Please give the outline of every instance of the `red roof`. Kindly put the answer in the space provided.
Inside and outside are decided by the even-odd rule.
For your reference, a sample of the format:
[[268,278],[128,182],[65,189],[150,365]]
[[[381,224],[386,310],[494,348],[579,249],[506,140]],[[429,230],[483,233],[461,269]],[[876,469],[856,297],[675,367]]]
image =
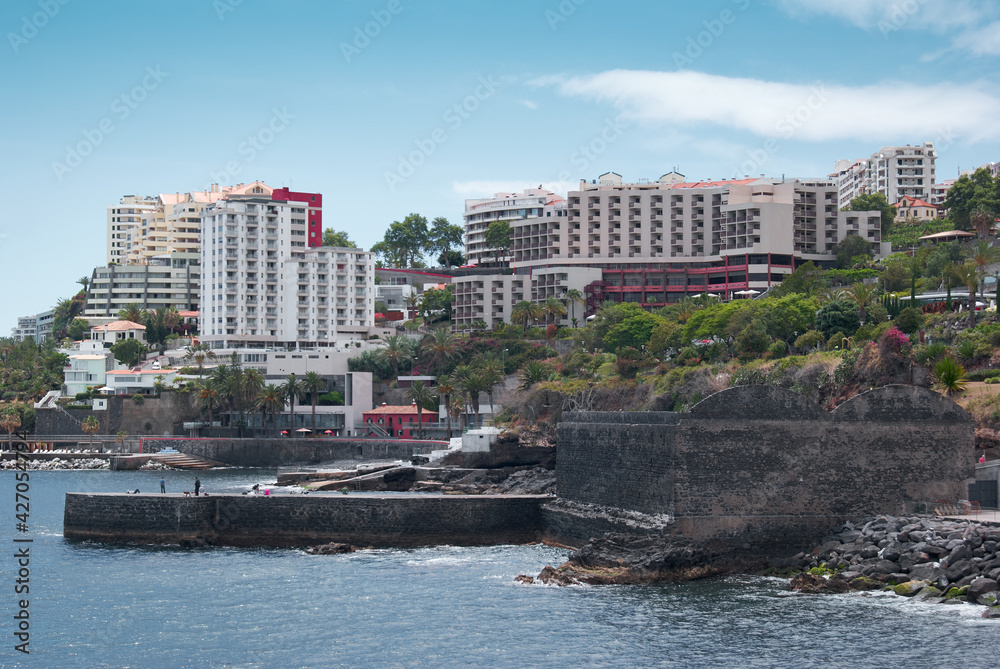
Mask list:
[[[383,405],[372,410],[363,412],[364,415],[373,414],[381,415],[394,414],[407,414],[418,415],[417,407],[414,403],[410,405],[401,405],[391,406]],[[428,410],[423,410],[423,413],[428,413]]]
[[105,325],[96,326],[91,330],[104,331],[117,331],[140,330],[145,330],[146,326],[130,321],[124,320],[120,320],[109,323]]
[[938,207],[920,199],[915,198],[911,196],[903,196],[903,197],[896,206],[901,208],[924,207],[937,209]]
[[736,185],[745,185],[760,180],[755,178],[749,178],[747,179],[738,179],[714,181],[696,182],[687,182],[674,184],[671,188],[699,188],[718,187]]

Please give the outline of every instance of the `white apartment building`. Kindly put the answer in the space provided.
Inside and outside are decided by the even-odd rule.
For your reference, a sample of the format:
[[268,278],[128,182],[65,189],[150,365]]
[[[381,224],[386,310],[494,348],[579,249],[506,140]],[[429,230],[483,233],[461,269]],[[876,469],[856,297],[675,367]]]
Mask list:
[[307,206],[304,202],[272,200],[269,196],[231,195],[202,210],[202,270],[200,324],[201,340],[217,348],[332,346],[340,336],[365,335],[374,323],[374,254],[356,249],[308,248]]
[[[568,194],[564,219],[543,222],[523,219],[512,226],[513,252],[527,252],[511,259],[513,277],[494,275],[455,278],[454,328],[467,330],[477,319],[491,325],[509,317],[508,308],[521,299],[543,302],[550,295],[563,300],[572,287],[587,295],[587,310],[574,316],[581,320],[604,300],[637,302],[647,307],[658,307],[706,291],[728,299],[739,291],[751,290],[761,292],[778,283],[804,261],[832,266],[835,246],[849,235],[860,235],[874,244],[877,255],[888,254],[888,245],[881,242],[881,212],[840,212],[838,189],[834,180],[747,179],[686,183],[673,172],[654,182],[625,183],[616,173],[608,173]],[[567,324],[573,316],[568,313],[561,323]]]
[[94,269],[87,294],[82,318],[114,317],[129,304],[136,303],[146,310],[174,308],[180,312],[190,312],[199,310],[201,270],[201,254],[194,252],[175,252],[166,256],[149,258],[145,264],[120,266],[110,265]]
[[463,217],[466,240],[465,249],[469,264],[475,265],[494,264],[503,267],[510,258],[497,255],[496,251],[486,246],[485,233],[491,222],[506,221],[513,227],[518,223],[533,219],[550,219],[565,216],[565,199],[549,190],[539,189],[527,189],[522,193],[497,193],[491,198],[466,200]]
[[261,182],[222,187],[214,184],[206,191],[162,193],[156,197],[125,195],[119,204],[108,207],[108,224],[107,262],[121,264],[145,264],[152,259],[178,252],[196,253],[200,252],[200,222],[202,209],[230,195],[271,195],[274,189]]
[[145,215],[156,211],[159,206],[158,198],[131,195],[127,195],[122,197],[118,204],[107,207],[107,263],[126,264],[135,230],[139,228]]
[[16,327],[12,328],[11,337],[15,342],[19,342],[25,339],[29,339],[35,342],[36,336],[36,315],[18,317],[18,322]]
[[835,162],[835,172],[829,176],[836,180],[842,208],[846,207],[853,198],[865,193],[882,193],[890,203],[899,202],[905,195],[933,203],[933,186],[936,181],[935,164],[937,155],[932,141],[916,146],[884,146],[868,158],[852,161],[842,160]]

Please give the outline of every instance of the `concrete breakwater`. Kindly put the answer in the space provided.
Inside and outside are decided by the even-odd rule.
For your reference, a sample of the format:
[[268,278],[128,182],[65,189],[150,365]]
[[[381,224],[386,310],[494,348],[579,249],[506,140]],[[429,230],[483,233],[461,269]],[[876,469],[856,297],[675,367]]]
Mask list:
[[230,466],[253,467],[270,467],[310,465],[339,460],[408,459],[415,454],[428,454],[435,450],[448,448],[448,442],[421,440],[318,438],[303,439],[298,438],[247,439],[233,438],[144,437],[140,440],[143,453],[154,453],[163,449],[172,448],[182,453],[220,462]]
[[484,545],[529,543],[539,540],[541,532],[539,507],[547,496],[375,495],[315,495],[275,496],[221,495],[190,497],[177,494],[152,494],[66,493],[64,516],[64,536],[68,539],[134,543],[155,543],[192,545],[265,546],[308,546],[334,542],[377,547],[405,547],[431,545]]

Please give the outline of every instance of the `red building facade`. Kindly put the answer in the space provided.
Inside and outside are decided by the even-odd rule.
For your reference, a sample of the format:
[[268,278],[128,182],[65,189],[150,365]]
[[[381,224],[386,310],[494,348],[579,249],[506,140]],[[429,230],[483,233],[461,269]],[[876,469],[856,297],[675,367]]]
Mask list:
[[437,425],[438,417],[435,411],[422,410],[418,419],[418,412],[416,404],[397,406],[390,406],[383,404],[371,411],[363,412],[363,419],[368,436],[379,436],[375,431],[366,427],[369,424],[378,426],[392,437],[407,439],[419,437],[418,428],[418,420],[425,425],[430,424]]
[[307,246],[311,248],[322,246],[323,229],[322,222],[322,195],[317,193],[294,192],[286,188],[275,188],[272,193],[272,199],[277,201],[296,202],[305,204],[307,219]]

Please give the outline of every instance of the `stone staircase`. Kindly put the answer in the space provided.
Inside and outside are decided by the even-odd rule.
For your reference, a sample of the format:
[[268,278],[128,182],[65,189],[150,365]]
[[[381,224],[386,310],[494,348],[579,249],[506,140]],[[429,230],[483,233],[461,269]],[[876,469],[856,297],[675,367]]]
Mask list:
[[190,455],[182,453],[158,453],[152,455],[151,459],[156,461],[178,469],[202,470],[225,465],[225,464],[197,456]]

